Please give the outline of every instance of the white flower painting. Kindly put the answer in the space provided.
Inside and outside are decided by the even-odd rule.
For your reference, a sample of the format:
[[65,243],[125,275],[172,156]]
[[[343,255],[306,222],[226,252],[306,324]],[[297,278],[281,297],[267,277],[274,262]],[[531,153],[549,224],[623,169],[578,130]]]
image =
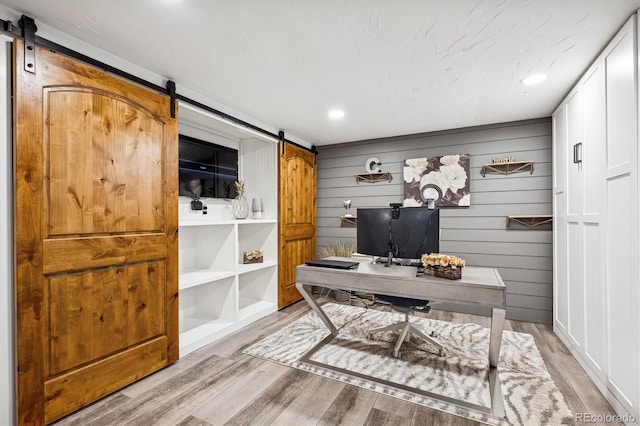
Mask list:
[[404,206],[421,206],[429,199],[434,199],[437,207],[470,207],[470,181],[469,177],[470,165],[470,156],[466,154],[424,158],[406,159],[404,170]]

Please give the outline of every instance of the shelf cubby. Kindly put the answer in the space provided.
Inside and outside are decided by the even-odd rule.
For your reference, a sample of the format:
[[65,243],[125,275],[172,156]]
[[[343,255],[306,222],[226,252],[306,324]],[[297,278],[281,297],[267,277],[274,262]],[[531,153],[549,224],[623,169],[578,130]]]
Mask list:
[[234,262],[233,251],[235,236],[235,231],[233,225],[208,225],[199,227],[181,227],[179,233],[179,268],[180,272],[185,271],[191,272],[197,270],[234,270]]
[[263,257],[264,261],[273,260],[276,258],[277,244],[277,227],[270,223],[257,223],[249,224],[248,222],[245,224],[239,224],[238,231],[238,263],[242,264],[244,252],[258,249],[263,251]]
[[277,309],[277,265],[274,261],[272,265],[259,269],[254,270],[238,276],[238,294],[239,320],[250,318],[255,315],[259,315],[266,310],[272,310]]
[[[235,229],[232,224],[226,225],[205,225],[197,227],[189,226],[180,228],[179,237],[179,280],[180,288],[184,289],[232,276],[235,272],[235,259],[233,255],[235,236]],[[214,251],[214,245],[220,249]]]
[[237,320],[237,314],[233,307],[237,302],[237,296],[234,290],[235,277],[232,276],[218,281],[181,290],[180,295],[179,325],[180,331],[180,352],[189,351],[208,343],[225,334],[225,330]]

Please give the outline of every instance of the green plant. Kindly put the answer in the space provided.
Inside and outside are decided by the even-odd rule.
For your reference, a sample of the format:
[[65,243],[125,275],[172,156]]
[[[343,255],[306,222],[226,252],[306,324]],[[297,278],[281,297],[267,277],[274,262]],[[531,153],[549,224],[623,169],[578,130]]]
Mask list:
[[337,239],[339,240],[333,240],[329,245],[320,247],[318,254],[320,258],[331,257],[329,256],[346,257],[350,257],[356,250],[356,245],[348,241]]

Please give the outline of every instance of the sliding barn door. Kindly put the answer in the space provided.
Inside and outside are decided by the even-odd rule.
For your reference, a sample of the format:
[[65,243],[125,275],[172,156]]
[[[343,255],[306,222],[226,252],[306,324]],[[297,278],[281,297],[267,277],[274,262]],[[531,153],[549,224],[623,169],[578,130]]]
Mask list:
[[280,231],[279,242],[280,246],[279,255],[279,272],[278,307],[282,308],[302,298],[295,286],[295,266],[316,258],[316,173],[315,154],[306,150],[281,141],[280,144],[279,173],[279,221]]
[[24,71],[23,43],[16,40],[14,52],[16,212],[16,291],[18,419],[21,424],[49,423],[178,359],[177,212],[177,121],[169,116],[170,106],[168,98],[75,61],[40,48],[36,49],[36,74]]

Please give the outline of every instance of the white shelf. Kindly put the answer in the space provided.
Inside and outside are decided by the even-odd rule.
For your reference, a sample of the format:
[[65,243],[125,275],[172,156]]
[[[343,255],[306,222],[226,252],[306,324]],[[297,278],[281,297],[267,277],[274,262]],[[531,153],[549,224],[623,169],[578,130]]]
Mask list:
[[270,219],[266,218],[268,219],[253,219],[241,220],[235,221],[239,224],[271,224],[276,223],[276,219]]
[[216,319],[208,317],[186,317],[181,319],[180,326],[181,340],[189,340],[195,338],[200,334],[204,332],[215,332],[223,329],[232,323],[232,321],[218,318]]
[[243,224],[271,224],[276,223],[276,219],[262,219],[226,220],[215,219],[202,216],[197,219],[193,219],[183,220],[179,221],[179,227],[196,226],[213,226]]
[[242,274],[263,269],[265,269],[270,267],[277,266],[277,262],[273,261],[265,261],[261,263],[245,264],[238,264],[238,274]]
[[241,321],[246,320],[250,318],[255,317],[259,318],[269,313],[277,311],[277,307],[276,303],[269,302],[265,301],[246,298],[241,297],[239,301],[239,320]]
[[206,218],[207,219],[203,218],[196,219],[184,220],[179,221],[179,227],[194,226],[208,226],[229,225],[233,225],[237,221],[231,220],[218,220]]
[[179,289],[182,290],[209,283],[234,276],[236,272],[232,270],[224,271],[200,270],[188,270],[180,273],[179,280]]
[[207,344],[212,342],[228,333],[234,322],[230,320],[195,317],[187,317],[180,320],[180,350],[181,356]]

